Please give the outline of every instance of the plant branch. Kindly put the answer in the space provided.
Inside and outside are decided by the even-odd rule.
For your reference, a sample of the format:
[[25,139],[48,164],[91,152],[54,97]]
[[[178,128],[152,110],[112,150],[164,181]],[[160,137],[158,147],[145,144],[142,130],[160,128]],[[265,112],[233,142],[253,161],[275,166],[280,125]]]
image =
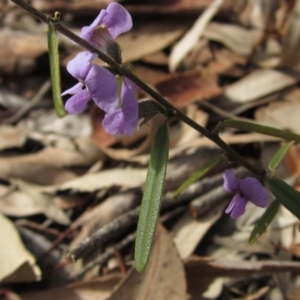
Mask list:
[[23,0],[10,0],[21,7],[38,19],[46,23],[50,20],[54,25],[56,30],[60,32],[74,42],[91,52],[97,54],[99,58],[112,67],[118,72],[124,76],[128,77],[131,80],[152,97],[158,102],[165,107],[172,116],[176,117],[196,130],[219,146],[226,153],[235,160],[244,166],[253,173],[259,176],[263,176],[263,171],[258,169],[249,163],[232,148],[228,145],[216,134],[211,132],[188,117],[177,109],[163,97],[132,73],[130,69],[123,65],[116,62],[109,56],[100,51],[89,43],[89,42],[81,38],[60,24],[60,22],[48,17],[40,12]]

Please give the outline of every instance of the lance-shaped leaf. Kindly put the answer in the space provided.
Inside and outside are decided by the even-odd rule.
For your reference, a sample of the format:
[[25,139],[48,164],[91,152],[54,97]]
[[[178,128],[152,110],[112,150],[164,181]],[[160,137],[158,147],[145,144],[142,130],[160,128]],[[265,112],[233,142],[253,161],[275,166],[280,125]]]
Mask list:
[[275,216],[279,208],[280,204],[280,203],[276,198],[268,207],[265,211],[264,213],[255,225],[251,233],[249,240],[249,244],[254,244],[260,236],[264,233],[271,222]]
[[61,97],[61,89],[60,76],[59,61],[58,46],[54,24],[50,21],[48,23],[48,46],[49,54],[50,68],[52,88],[52,93],[54,104],[55,110],[58,117],[64,117],[66,114],[64,107],[64,104]]
[[288,140],[291,140],[300,141],[300,135],[293,133],[289,131],[279,129],[268,126],[261,125],[254,123],[245,121],[229,119],[219,123],[216,129],[217,133],[221,129],[225,127],[229,127],[251,132],[255,132],[263,134],[280,138]]
[[275,177],[268,179],[268,184],[270,188],[271,191],[281,204],[284,206],[293,214],[299,219],[300,219],[300,193],[294,189],[289,185],[283,181]]
[[172,197],[174,198],[176,197],[185,190],[191,185],[195,182],[201,178],[209,171],[225,158],[223,154],[220,154],[208,163],[205,165],[199,170],[193,174],[173,193]]
[[152,147],[145,186],[138,223],[135,247],[135,266],[137,271],[143,272],[147,264],[149,258],[156,227],[159,215],[165,179],[169,149],[169,131],[167,123],[160,126],[156,134]]
[[272,171],[276,170],[276,169],[280,163],[291,146],[293,145],[294,141],[290,141],[292,142],[288,142],[282,145],[279,149],[274,155],[271,159],[269,163],[268,168]]

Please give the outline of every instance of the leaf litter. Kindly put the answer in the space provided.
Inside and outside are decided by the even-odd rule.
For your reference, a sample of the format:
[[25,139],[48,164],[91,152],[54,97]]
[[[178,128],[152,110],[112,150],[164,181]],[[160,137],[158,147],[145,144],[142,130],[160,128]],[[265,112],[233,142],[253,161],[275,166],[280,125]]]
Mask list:
[[[0,51],[0,154],[0,221],[1,225],[0,278],[7,299],[99,299],[241,299],[297,299],[299,275],[300,238],[298,220],[282,207],[268,229],[253,246],[248,245],[249,234],[262,212],[250,204],[245,215],[235,222],[223,214],[228,199],[222,190],[222,171],[229,166],[221,165],[177,198],[172,200],[169,195],[186,179],[219,153],[215,145],[181,122],[172,122],[170,130],[171,150],[161,220],[164,224],[158,226],[150,263],[144,274],[138,274],[133,269],[133,240],[141,196],[144,186],[151,142],[158,127],[165,120],[162,114],[147,122],[131,138],[106,136],[101,125],[103,114],[94,107],[84,114],[57,119],[51,103],[51,97],[47,91],[40,94],[43,84],[49,80],[45,27],[15,5],[4,5],[2,11],[0,38],[3,42]],[[299,132],[299,13],[300,1],[173,1],[161,0],[136,3],[121,3],[134,15],[134,30],[119,37],[124,61],[134,63],[140,77],[160,92],[173,104],[203,126],[212,129],[218,122],[228,117],[242,118],[295,132]],[[264,164],[269,152],[281,142],[277,139],[254,133],[237,132],[227,129],[220,135],[225,142],[232,144],[252,163]],[[80,1],[72,2],[39,0],[30,2],[37,8],[46,12],[64,10],[63,22],[79,34],[80,27],[76,24],[82,17],[90,21],[110,1]],[[66,253],[100,231],[106,235],[106,242],[77,263],[70,265],[65,260]],[[278,172],[282,178],[299,174],[299,148],[295,145],[290,148]],[[81,50],[63,36],[59,36],[62,67]],[[62,83],[64,87],[70,86],[69,78],[62,71]],[[30,292],[17,284],[30,282]]]

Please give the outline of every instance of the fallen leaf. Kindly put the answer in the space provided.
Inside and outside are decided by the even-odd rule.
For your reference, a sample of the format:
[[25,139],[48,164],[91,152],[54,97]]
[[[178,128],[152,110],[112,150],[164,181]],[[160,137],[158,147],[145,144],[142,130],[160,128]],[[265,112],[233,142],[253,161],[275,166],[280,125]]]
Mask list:
[[135,22],[133,29],[129,33],[124,34],[117,38],[117,42],[119,43],[122,50],[122,58],[123,62],[128,62],[137,60],[142,58],[147,55],[154,53],[167,47],[182,35],[187,28],[190,23],[191,22],[183,19],[179,22],[177,20],[167,19],[162,19],[158,22],[152,19],[153,20],[149,20],[141,22]]
[[258,99],[262,97],[281,90],[294,85],[298,82],[297,78],[284,72],[277,70],[266,69],[264,70],[255,70],[241,79],[225,88],[225,94],[231,101],[240,103],[244,103]]
[[36,206],[40,208],[43,213],[50,219],[60,224],[66,225],[70,225],[70,220],[66,213],[61,209],[54,204],[51,200],[51,196],[49,196],[40,192],[38,188],[34,185],[21,180],[20,180],[15,179],[11,181],[26,195],[32,199]]
[[30,282],[40,280],[41,273],[38,267],[35,263],[35,259],[26,249],[23,244],[17,231],[12,222],[0,213],[0,230],[1,242],[2,246],[0,248],[0,262],[1,266],[0,271],[0,281],[8,283],[9,282]]
[[177,221],[175,225],[172,229],[172,233],[174,237],[174,242],[176,245],[181,258],[186,259],[193,253],[197,246],[213,224],[223,215],[225,205],[221,205],[216,207],[210,213],[199,219],[192,218],[190,214],[187,213]]
[[214,97],[222,93],[222,88],[220,88],[217,82],[217,76],[214,74],[200,72],[196,70],[197,71],[188,71],[174,74],[170,75],[161,81],[156,83],[156,87],[161,94],[168,99],[171,103],[177,107],[184,107],[188,104],[197,101],[205,99],[209,99]]
[[129,168],[125,169],[115,168],[114,169],[106,170],[98,173],[92,174],[87,174],[69,181],[60,185],[54,186],[42,187],[41,190],[48,192],[53,192],[57,191],[70,190],[80,192],[93,192],[101,189],[108,188],[115,186],[130,188],[140,187],[145,181],[146,175],[146,169],[135,169]]
[[23,146],[26,140],[26,136],[23,130],[17,128],[13,126],[7,125],[1,125],[0,128],[0,151],[11,148],[18,148]]
[[186,292],[186,287],[185,276],[182,264],[175,246],[170,235],[168,233],[161,225],[158,225],[151,255],[148,264],[144,273],[138,273],[134,268],[130,271],[125,279],[123,280],[109,299],[112,300],[149,300],[164,299],[181,300],[188,299]]
[[214,0],[204,11],[195,22],[192,27],[181,39],[173,48],[170,55],[169,67],[171,72],[175,71],[179,64],[190,51],[194,48],[204,31],[206,27],[212,18],[216,15],[218,11],[221,7],[224,1],[225,0]]
[[106,300],[110,295],[114,287],[120,280],[120,275],[114,275],[96,279],[91,281],[75,283],[68,286],[61,287],[54,289],[48,289],[43,291],[26,293],[20,294],[21,300],[51,300],[55,299],[72,300]]

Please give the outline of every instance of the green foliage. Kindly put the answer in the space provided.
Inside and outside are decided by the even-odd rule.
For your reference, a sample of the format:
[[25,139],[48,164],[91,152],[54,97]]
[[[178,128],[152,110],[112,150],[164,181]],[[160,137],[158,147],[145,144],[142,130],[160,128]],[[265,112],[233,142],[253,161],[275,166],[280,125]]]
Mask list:
[[245,121],[229,119],[222,122],[217,126],[217,130],[220,130],[221,128],[228,127],[234,128],[251,132],[255,132],[271,136],[278,137],[283,139],[290,140],[300,141],[300,135],[293,133],[289,131],[279,129],[268,126],[260,125],[258,124]]
[[54,25],[51,21],[49,21],[48,26],[48,44],[49,54],[50,68],[52,87],[52,91],[54,104],[56,113],[58,117],[64,117],[66,114],[64,107],[64,104],[61,97],[61,90],[60,75],[59,62],[58,45],[56,37],[56,33]]
[[222,154],[216,157],[207,164],[204,166],[199,170],[193,174],[176,190],[172,196],[174,198],[176,197],[185,190],[191,185],[195,182],[201,178],[209,171],[214,167],[220,162],[224,159],[224,155]]
[[294,189],[289,185],[283,181],[275,177],[268,179],[268,184],[270,188],[271,191],[281,204],[284,206],[299,219],[300,219],[300,193]]
[[152,244],[159,215],[164,185],[167,166],[169,149],[169,133],[168,124],[166,123],[160,126],[156,134],[152,147],[151,153],[143,197],[141,205],[140,213],[138,222],[136,242],[135,243],[135,266],[137,271],[143,272],[147,264],[150,255]]
[[279,208],[280,204],[280,203],[276,198],[268,207],[265,211],[261,218],[259,219],[251,233],[249,240],[249,242],[251,245],[255,243],[260,236],[264,233],[271,222],[275,216]]
[[268,167],[271,171],[275,171],[278,166],[291,146],[293,145],[294,141],[290,141],[292,142],[288,142],[282,145],[279,149],[274,155],[271,159],[269,163]]

